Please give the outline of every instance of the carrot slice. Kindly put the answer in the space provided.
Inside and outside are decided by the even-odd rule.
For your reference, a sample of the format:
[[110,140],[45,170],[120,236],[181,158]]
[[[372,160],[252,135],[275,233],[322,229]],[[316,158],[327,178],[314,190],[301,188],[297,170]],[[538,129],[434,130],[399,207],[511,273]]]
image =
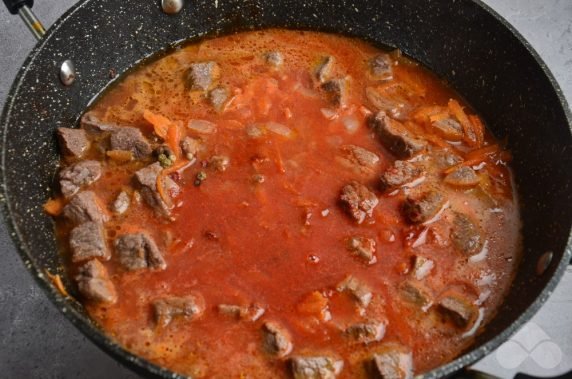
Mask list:
[[64,205],[63,199],[61,198],[56,198],[52,199],[52,198],[45,203],[43,207],[45,212],[52,216],[56,216],[60,215],[63,209]]
[[470,146],[476,146],[477,142],[473,126],[467,115],[464,111],[460,104],[454,99],[450,99],[448,104],[451,114],[458,120],[461,125],[463,129],[465,142]]
[[172,150],[177,158],[177,160],[180,156],[180,148],[181,134],[179,125],[175,123],[171,123],[168,127],[167,133],[166,134],[165,141]]
[[501,152],[501,149],[497,144],[487,146],[468,152],[465,157],[465,161],[453,166],[452,166],[443,171],[446,174],[450,173],[463,166],[472,166],[477,165],[487,160],[491,156]]
[[172,123],[169,119],[161,115],[153,113],[149,110],[144,110],[143,115],[144,119],[153,125],[155,134],[164,139],[167,135],[169,127]]
[[47,270],[45,271],[48,277],[52,282],[58,291],[65,297],[70,297],[70,296],[65,287],[59,274],[52,274],[48,271]]

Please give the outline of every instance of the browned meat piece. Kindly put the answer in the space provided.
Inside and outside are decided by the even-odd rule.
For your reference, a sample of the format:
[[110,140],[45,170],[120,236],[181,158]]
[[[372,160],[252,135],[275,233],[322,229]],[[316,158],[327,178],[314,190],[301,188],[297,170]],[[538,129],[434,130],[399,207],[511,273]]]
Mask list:
[[281,358],[287,355],[291,352],[293,347],[290,334],[284,328],[273,322],[265,322],[262,328],[264,335],[264,346],[267,351],[271,354]]
[[344,334],[351,340],[356,343],[361,343],[368,344],[373,342],[377,342],[382,340],[385,334],[386,326],[386,322],[372,321],[367,322],[354,324],[350,326],[345,330]]
[[326,95],[327,102],[331,104],[336,107],[341,107],[345,106],[346,101],[346,97],[347,87],[346,79],[334,79],[323,82],[320,87]]
[[425,150],[427,144],[426,141],[419,139],[414,136],[398,121],[394,120],[387,116],[384,111],[379,112],[369,119],[370,126],[374,131],[383,145],[399,159],[409,158]]
[[476,186],[480,182],[480,178],[473,169],[467,166],[462,166],[447,174],[444,179],[444,182],[450,185],[463,188]]
[[388,55],[384,54],[380,54],[375,56],[371,59],[369,63],[370,69],[370,73],[373,79],[380,80],[388,80],[393,78],[392,63],[393,63],[391,59]]
[[341,372],[343,368],[343,361],[341,360],[326,356],[299,356],[291,358],[290,362],[291,368],[294,379],[335,379]]
[[90,142],[87,137],[85,130],[81,129],[76,129],[60,127],[61,128],[57,128],[57,134],[60,148],[65,155],[72,156],[76,158],[81,158],[90,146]]
[[484,241],[483,238],[483,232],[479,225],[464,214],[455,211],[451,234],[451,239],[454,245],[459,251],[465,255],[470,256],[478,253],[482,250]]
[[458,141],[462,140],[464,136],[462,126],[455,120],[451,118],[446,118],[439,120],[435,121],[431,124],[436,132],[441,136],[446,139],[452,141]]
[[461,294],[451,291],[439,300],[438,305],[439,305],[438,309],[445,318],[449,320],[455,325],[460,328],[466,329],[472,324],[474,323],[478,315],[478,309],[470,300]]
[[137,160],[149,156],[152,152],[152,147],[138,128],[132,127],[117,127],[112,133],[110,139],[110,144],[111,150],[116,150],[131,151],[133,155]]
[[217,171],[222,172],[226,171],[229,166],[230,162],[230,160],[228,156],[220,155],[216,155],[211,157],[209,162],[209,166],[213,168]]
[[211,86],[215,80],[219,77],[220,73],[220,68],[216,62],[211,61],[207,62],[192,63],[186,74],[186,79],[188,87],[192,90],[207,91]]
[[370,289],[366,285],[362,283],[357,279],[350,275],[338,284],[336,288],[338,292],[348,292],[351,296],[355,298],[360,306],[364,308],[368,306],[372,299],[372,294]]
[[283,64],[284,58],[283,60],[283,55],[279,52],[275,51],[271,51],[264,54],[264,59],[266,63],[276,68],[281,66]]
[[198,153],[200,149],[201,143],[199,139],[191,138],[193,137],[186,137],[182,140],[181,145],[181,147],[187,159],[191,161],[196,158]]
[[380,160],[378,156],[374,153],[368,150],[358,146],[354,145],[345,145],[341,147],[344,157],[348,159],[351,163],[367,168],[374,168],[378,164]]
[[156,323],[161,327],[166,327],[176,318],[183,318],[189,320],[197,319],[205,311],[205,303],[203,297],[197,294],[195,295],[189,295],[182,297],[168,297],[155,300],[152,304]]
[[371,368],[372,378],[383,379],[413,379],[413,362],[411,350],[399,344],[393,343],[384,346],[374,355],[370,363]]
[[147,234],[141,233],[135,233],[133,234],[126,234],[119,237],[115,240],[115,251],[118,256],[120,262],[127,270],[151,269],[164,270],[167,265],[161,253],[153,240]]
[[371,217],[374,209],[378,204],[378,200],[375,194],[370,191],[366,186],[354,181],[342,188],[340,199],[343,207],[345,208],[349,215],[353,217],[358,224],[361,224],[367,216]]
[[[173,204],[167,204],[157,191],[157,177],[162,170],[164,168],[157,162],[135,172],[135,179],[140,188],[141,195],[147,204],[160,214],[166,216],[170,215]],[[176,194],[179,190],[178,186],[169,176],[165,176],[162,182],[164,187],[163,192],[169,196]]]
[[457,155],[447,150],[432,150],[432,157],[440,168],[445,169],[458,164],[464,160]]
[[418,179],[424,174],[423,170],[417,167],[413,164],[411,162],[396,160],[393,165],[384,172],[381,178],[381,188],[385,191],[391,191],[410,183]]
[[315,78],[321,83],[325,82],[330,74],[335,60],[332,56],[323,57],[315,72]]
[[426,287],[420,283],[412,281],[406,281],[401,283],[399,287],[399,292],[403,300],[413,304],[420,307],[424,310],[428,309],[433,303],[433,297],[430,290]]
[[81,161],[67,167],[62,170],[59,175],[61,192],[67,199],[78,192],[80,188],[91,184],[98,180],[101,176],[102,172],[101,162],[90,160]]
[[106,260],[110,259],[110,254],[106,244],[104,232],[102,225],[100,223],[92,222],[86,222],[71,230],[70,235],[70,246],[72,253],[72,262],[79,262],[94,258],[100,258]]
[[83,115],[81,119],[80,125],[82,129],[88,133],[97,135],[106,132],[110,132],[116,129],[117,127],[115,124],[105,123],[98,119],[92,112],[88,112]]
[[101,223],[107,222],[110,219],[108,215],[104,210],[94,192],[90,191],[83,191],[74,196],[68,204],[63,209],[63,216],[75,224],[79,224],[90,221]]
[[110,279],[105,266],[95,259],[89,261],[79,268],[79,273],[75,278],[78,285],[78,289],[84,298],[92,301],[108,303],[115,303],[117,300],[117,294],[114,286]]
[[422,256],[414,256],[413,258],[412,273],[414,277],[418,280],[422,280],[429,275],[434,266],[434,262],[431,260]]
[[118,214],[122,214],[126,212],[130,205],[131,200],[129,196],[125,191],[121,191],[117,197],[116,198],[112,205],[112,209],[114,213]]
[[228,304],[218,304],[218,309],[221,314],[227,315],[237,319],[247,320],[252,322],[257,320],[265,313],[265,309],[261,306],[257,304],[253,304],[249,306],[243,306]]
[[367,87],[365,91],[366,97],[374,108],[378,111],[386,112],[393,117],[397,119],[403,119],[409,112],[411,107],[402,100],[403,99],[395,100],[394,98],[381,94],[376,88],[372,87]]
[[362,260],[369,264],[372,264],[376,262],[376,258],[375,254],[376,250],[376,243],[374,239],[359,236],[355,236],[347,239],[347,248],[353,255],[358,257]]
[[439,192],[433,190],[423,193],[419,196],[414,198],[408,196],[403,205],[403,211],[404,215],[409,222],[415,224],[423,223],[428,221],[435,217],[440,210],[445,206],[446,200],[444,196]]
[[226,104],[229,99],[229,93],[227,89],[220,86],[215,88],[210,91],[208,97],[211,104],[218,112],[223,111]]

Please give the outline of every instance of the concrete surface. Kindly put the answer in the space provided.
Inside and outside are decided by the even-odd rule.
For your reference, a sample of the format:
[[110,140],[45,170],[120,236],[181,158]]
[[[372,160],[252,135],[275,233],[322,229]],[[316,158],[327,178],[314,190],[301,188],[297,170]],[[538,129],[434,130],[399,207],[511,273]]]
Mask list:
[[[33,281],[21,262],[7,233],[4,223],[0,221],[0,378],[139,378],[136,374],[121,366],[83,337],[47,299]],[[503,378],[511,378],[517,371],[542,376],[555,375],[572,370],[572,268],[567,274],[549,301],[524,330],[476,365],[476,368]],[[572,97],[572,0],[484,0],[507,19],[527,38],[549,66],[570,102]],[[36,42],[18,17],[9,15],[2,6],[0,13],[0,106],[3,106],[5,98],[18,69],[33,46]],[[38,0],[34,9],[47,27],[76,1],[72,0]]]

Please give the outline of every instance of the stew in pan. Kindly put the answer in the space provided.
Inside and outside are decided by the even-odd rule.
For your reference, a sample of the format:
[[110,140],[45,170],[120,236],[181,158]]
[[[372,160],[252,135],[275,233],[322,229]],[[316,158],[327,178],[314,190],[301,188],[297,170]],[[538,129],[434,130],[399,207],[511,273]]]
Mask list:
[[407,378],[443,364],[460,353],[495,314],[512,279],[519,255],[519,214],[509,166],[510,156],[485,128],[483,120],[455,92],[420,65],[404,57],[346,37],[311,32],[268,30],[231,35],[183,46],[139,66],[102,95],[82,117],[80,128],[58,128],[62,159],[56,194],[44,207],[56,220],[56,232],[70,275],[77,287],[73,291],[102,329],[128,349],[156,363],[192,377],[245,378],[285,377],[304,378],[362,377]]

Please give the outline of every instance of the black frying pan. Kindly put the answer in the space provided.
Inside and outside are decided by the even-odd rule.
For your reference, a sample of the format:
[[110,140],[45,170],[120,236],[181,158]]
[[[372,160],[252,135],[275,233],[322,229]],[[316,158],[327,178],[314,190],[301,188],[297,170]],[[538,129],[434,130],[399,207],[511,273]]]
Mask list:
[[[134,369],[148,376],[173,377],[172,373],[131,354],[107,338],[89,319],[80,304],[62,296],[45,275],[46,271],[63,274],[54,238],[52,221],[42,211],[59,159],[54,131],[57,126],[73,126],[87,105],[110,81],[110,68],[122,74],[141,59],[186,39],[194,39],[256,28],[280,27],[334,32],[361,38],[377,44],[398,47],[406,54],[420,61],[450,83],[481,113],[496,136],[507,140],[514,157],[513,165],[522,209],[524,245],[523,259],[509,295],[495,318],[472,346],[457,359],[426,374],[426,379],[447,376],[476,361],[497,347],[534,315],[555,287],[572,255],[571,227],[572,223],[572,117],[560,89],[540,58],[515,30],[480,1],[460,0],[350,0],[194,0],[175,15],[164,14],[158,1],[124,0],[84,0],[65,13],[40,40],[23,65],[11,89],[1,120],[0,198],[5,217],[22,259],[50,298],[81,331],[103,349]],[[60,64],[69,58],[76,64],[77,76],[72,86],[64,86],[59,78]],[[12,5],[32,2],[3,0]]]

